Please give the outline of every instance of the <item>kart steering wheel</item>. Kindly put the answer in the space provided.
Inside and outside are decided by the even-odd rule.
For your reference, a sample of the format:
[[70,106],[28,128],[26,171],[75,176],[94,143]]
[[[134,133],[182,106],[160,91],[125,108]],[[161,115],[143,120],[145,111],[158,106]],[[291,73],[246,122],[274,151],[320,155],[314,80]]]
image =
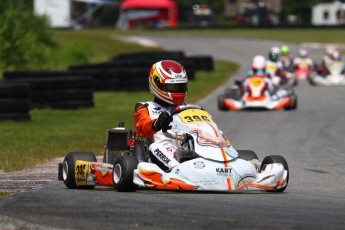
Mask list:
[[194,105],[190,104],[188,105],[183,105],[177,106],[174,108],[172,108],[169,112],[171,116],[172,116],[183,111],[190,109],[199,109],[203,110],[203,108],[197,105]]
[[[203,108],[197,105],[193,105],[192,104],[188,105],[184,105],[176,106],[176,107],[169,110],[168,113],[172,116],[183,111],[190,109],[198,109],[203,110]],[[162,129],[162,131],[163,135],[169,138],[175,139],[177,135],[175,134],[169,133],[167,130],[169,129]]]

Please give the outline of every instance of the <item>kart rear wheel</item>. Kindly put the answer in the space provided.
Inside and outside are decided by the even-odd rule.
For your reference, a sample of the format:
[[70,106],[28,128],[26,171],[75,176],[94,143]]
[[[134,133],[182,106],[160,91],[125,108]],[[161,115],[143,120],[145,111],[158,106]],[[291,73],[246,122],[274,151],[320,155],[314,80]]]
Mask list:
[[238,154],[238,157],[241,159],[249,161],[253,160],[257,160],[259,159],[257,155],[254,151],[250,150],[237,150]]
[[297,108],[298,103],[298,99],[296,95],[292,95],[290,96],[291,102],[289,106],[284,109],[286,110],[296,110]]
[[287,171],[286,186],[282,188],[274,190],[270,190],[270,192],[283,192],[286,188],[288,184],[289,178],[289,170],[287,162],[284,157],[283,157],[279,155],[269,155],[271,156],[266,156],[263,160],[261,165],[260,170],[261,171],[265,169],[266,165],[274,163],[281,163],[286,171]]
[[133,177],[134,171],[137,167],[138,163],[138,159],[134,156],[130,156],[126,155],[128,156],[122,156],[118,157],[114,164],[113,171],[113,185],[116,190],[120,192],[134,192],[136,191],[138,187],[137,185],[133,183]]
[[224,102],[225,98],[223,95],[219,95],[221,96],[218,96],[218,106],[219,110],[226,111],[224,110],[228,110],[225,108]]
[[75,176],[75,164],[77,160],[80,160],[92,162],[97,162],[97,160],[95,156],[92,152],[71,152],[66,155],[66,156],[62,164],[63,164],[62,169],[62,178],[67,188],[72,189],[80,188],[83,189],[92,189],[96,186],[78,186],[76,185]]

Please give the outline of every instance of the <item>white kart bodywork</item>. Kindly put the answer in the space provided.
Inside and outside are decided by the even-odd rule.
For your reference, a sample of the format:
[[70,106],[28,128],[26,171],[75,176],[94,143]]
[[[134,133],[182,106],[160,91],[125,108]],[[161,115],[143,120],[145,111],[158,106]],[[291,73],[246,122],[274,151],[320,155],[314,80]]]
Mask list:
[[166,172],[159,168],[156,164],[145,162],[140,162],[134,172],[134,177],[133,182],[139,186],[159,189],[182,190],[230,191],[243,190],[275,190],[285,188],[287,185],[288,172],[281,163],[268,164],[260,173],[260,163],[257,159],[252,162],[244,160],[238,158],[238,152],[231,145],[229,141],[218,128],[212,119],[208,112],[200,109],[196,106],[187,107],[182,112],[176,113],[173,117],[172,128],[165,134],[181,143],[180,149],[184,151],[186,147],[183,143],[185,136],[192,137],[194,145],[194,151],[200,156],[184,162],[174,167],[170,172]]
[[316,75],[312,77],[311,78],[312,83],[316,84],[316,85],[333,86],[344,86],[345,84],[345,75],[343,74],[342,74],[344,70],[344,62],[338,61],[333,61],[335,62],[328,63],[327,65],[328,71],[329,69],[330,74],[324,77],[325,76]]

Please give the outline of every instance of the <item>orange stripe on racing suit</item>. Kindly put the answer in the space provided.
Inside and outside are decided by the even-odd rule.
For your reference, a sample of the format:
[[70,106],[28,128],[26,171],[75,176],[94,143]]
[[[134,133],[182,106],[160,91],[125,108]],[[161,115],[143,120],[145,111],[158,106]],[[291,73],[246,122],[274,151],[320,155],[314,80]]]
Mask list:
[[135,108],[135,123],[136,129],[140,136],[144,138],[148,138],[154,135],[157,131],[153,130],[152,125],[153,127],[153,124],[156,119],[151,119],[149,113],[148,108],[147,110],[147,105],[139,103],[138,103]]

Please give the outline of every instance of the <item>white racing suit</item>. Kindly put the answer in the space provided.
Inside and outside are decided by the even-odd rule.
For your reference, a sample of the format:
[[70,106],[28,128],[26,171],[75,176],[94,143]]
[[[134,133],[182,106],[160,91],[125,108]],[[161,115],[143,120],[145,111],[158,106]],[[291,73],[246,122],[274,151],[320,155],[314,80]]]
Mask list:
[[141,102],[136,105],[135,116],[136,128],[140,136],[147,138],[150,144],[149,147],[150,155],[151,159],[152,157],[156,158],[151,160],[155,163],[161,162],[157,165],[162,166],[163,164],[163,168],[170,169],[179,164],[179,162],[174,158],[174,154],[177,149],[177,145],[176,140],[169,138],[165,137],[161,129],[158,133],[152,129],[152,125],[154,121],[158,118],[161,113],[175,107],[174,105],[171,105],[164,107],[156,102],[152,101],[147,102]]

